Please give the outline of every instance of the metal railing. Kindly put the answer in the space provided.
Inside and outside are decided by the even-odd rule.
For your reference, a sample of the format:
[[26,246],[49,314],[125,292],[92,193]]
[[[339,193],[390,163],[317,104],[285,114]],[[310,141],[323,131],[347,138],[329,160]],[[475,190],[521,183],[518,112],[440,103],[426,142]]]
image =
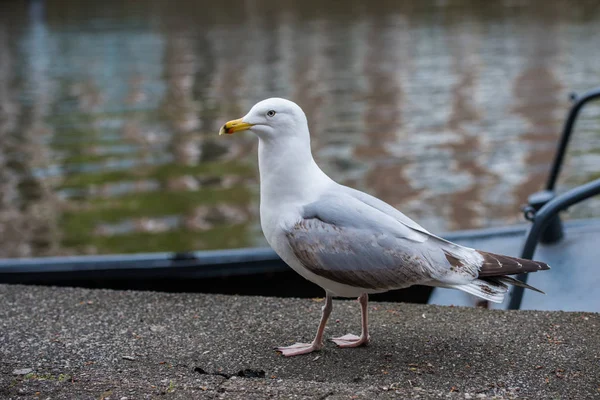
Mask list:
[[[529,204],[523,210],[526,219],[530,220],[532,224],[526,235],[526,239],[522,248],[521,257],[527,259],[532,259],[538,242],[549,244],[558,242],[564,235],[559,213],[571,206],[596,195],[600,195],[600,179],[598,179],[568,191],[558,196],[555,195],[555,188],[562,166],[568,145],[578,116],[585,105],[596,99],[600,99],[600,88],[595,88],[579,96],[571,95],[574,102],[567,116],[544,191],[535,193],[529,197]],[[514,287],[508,309],[519,309],[522,301],[524,287]],[[527,274],[522,274],[517,277],[523,282],[527,282]]]
[[553,163],[546,185],[546,190],[553,191],[561,171],[564,158],[576,120],[583,106],[591,101],[600,98],[600,87],[589,91],[580,96],[572,93],[571,97],[574,102],[568,114],[557,149]]
[[[534,217],[533,222],[526,235],[526,239],[522,249],[521,258],[532,259],[539,241],[545,230],[554,218],[562,211],[573,205],[592,197],[600,194],[600,178],[584,185],[575,188],[554,198],[543,206],[540,210],[536,212]],[[519,309],[521,304],[524,288],[520,287],[514,287],[509,304],[509,309]],[[527,282],[527,274],[522,274],[517,277],[523,282]]]

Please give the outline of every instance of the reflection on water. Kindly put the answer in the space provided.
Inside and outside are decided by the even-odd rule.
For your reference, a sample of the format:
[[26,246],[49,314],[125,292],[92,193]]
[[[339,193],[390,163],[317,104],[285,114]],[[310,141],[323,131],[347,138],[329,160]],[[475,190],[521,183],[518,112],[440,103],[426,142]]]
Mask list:
[[[600,57],[597,50],[600,7],[596,2],[547,1],[543,8],[517,1],[489,4],[477,1],[411,2],[348,2],[324,5],[320,2],[262,1],[255,2],[113,1],[3,1],[0,11],[0,256],[16,256],[229,248],[264,244],[258,222],[256,140],[249,135],[217,138],[218,125],[242,115],[257,101],[270,96],[288,97],[299,103],[309,116],[316,159],[333,178],[383,198],[434,231],[505,225],[521,221],[519,208],[529,194],[541,187],[568,104],[567,93],[587,89],[600,83]],[[598,176],[600,162],[600,106],[585,111],[563,178],[563,189]],[[591,202],[573,212],[577,216],[599,215],[600,203]]]

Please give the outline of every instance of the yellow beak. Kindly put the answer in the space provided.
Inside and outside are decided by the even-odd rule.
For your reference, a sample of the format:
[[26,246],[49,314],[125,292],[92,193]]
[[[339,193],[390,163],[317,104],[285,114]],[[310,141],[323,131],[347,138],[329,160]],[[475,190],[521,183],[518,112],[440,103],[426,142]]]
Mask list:
[[226,123],[221,128],[219,132],[219,135],[228,134],[232,134],[235,132],[246,130],[251,128],[253,125],[242,121],[242,118],[239,119],[230,121]]

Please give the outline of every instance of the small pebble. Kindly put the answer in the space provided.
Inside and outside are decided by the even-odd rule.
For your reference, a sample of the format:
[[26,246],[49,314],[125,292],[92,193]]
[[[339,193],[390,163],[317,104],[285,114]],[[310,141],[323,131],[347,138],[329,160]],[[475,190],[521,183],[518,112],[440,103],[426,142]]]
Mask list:
[[13,371],[13,375],[26,375],[34,371],[33,370],[32,368],[25,368],[23,369],[17,369]]

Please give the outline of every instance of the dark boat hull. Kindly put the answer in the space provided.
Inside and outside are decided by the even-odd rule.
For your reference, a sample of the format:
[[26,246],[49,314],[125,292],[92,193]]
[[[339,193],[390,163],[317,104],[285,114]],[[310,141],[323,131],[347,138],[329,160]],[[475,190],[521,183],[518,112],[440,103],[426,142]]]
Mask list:
[[[205,251],[182,253],[157,253],[121,255],[64,257],[0,260],[0,283],[66,286],[175,292],[193,292],[290,297],[322,297],[324,293],[320,287],[304,279],[287,266],[271,249],[265,248]],[[447,239],[467,246],[510,255],[519,255],[519,245],[524,240],[527,225],[513,227],[456,232],[444,235]],[[392,291],[371,296],[374,300],[425,303],[429,301],[433,288],[416,286],[407,289]],[[590,249],[571,260],[565,260],[558,257],[567,253],[561,246],[578,246],[568,240],[547,247],[550,251],[541,249],[542,261],[548,262],[554,268],[564,264],[574,265],[594,256]],[[600,220],[569,221],[565,225],[567,238],[570,230],[576,233],[585,227],[585,239],[592,241],[600,236]],[[455,299],[449,301],[453,304],[463,304]],[[437,304],[447,304],[446,300],[440,300]],[[559,272],[553,269],[550,274],[554,275]],[[548,283],[539,285],[542,290]]]

